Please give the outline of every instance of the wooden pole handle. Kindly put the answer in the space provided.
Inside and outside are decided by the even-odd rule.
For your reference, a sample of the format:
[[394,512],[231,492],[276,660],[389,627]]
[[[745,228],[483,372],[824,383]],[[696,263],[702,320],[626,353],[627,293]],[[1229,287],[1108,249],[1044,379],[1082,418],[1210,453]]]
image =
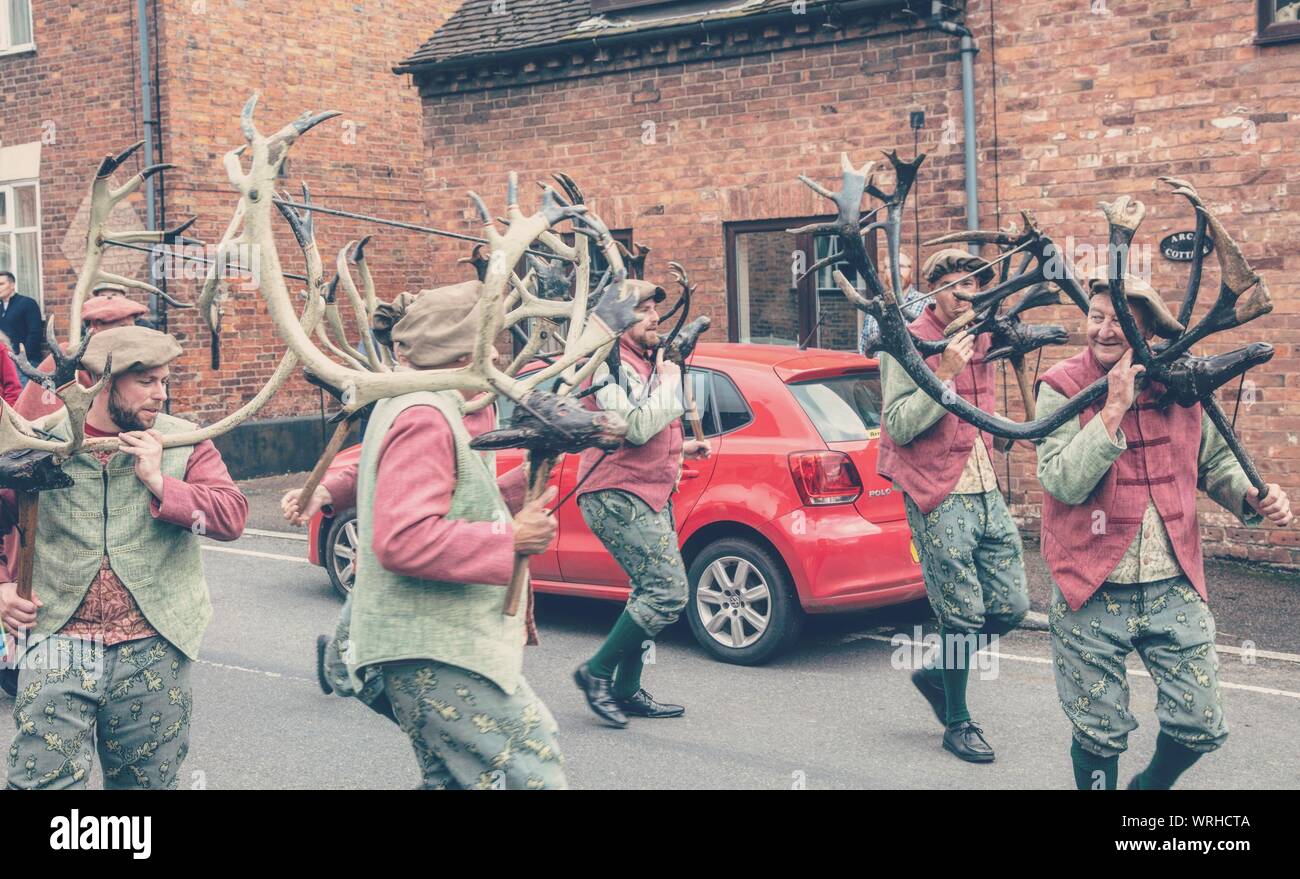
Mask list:
[[322,481],[331,463],[342,447],[350,430],[351,422],[345,419],[338,424],[315,466],[311,472],[305,485],[299,495],[299,509],[305,509],[308,500]]
[[33,584],[33,568],[38,518],[39,492],[16,491],[18,514],[19,543],[18,564],[16,571],[17,592],[19,597],[25,600],[31,600]]
[[529,570],[529,556],[517,553],[514,563],[511,582],[509,586],[503,611],[504,615],[512,617],[517,615],[528,580]]
[[1024,405],[1026,416],[1026,421],[1032,421],[1036,419],[1036,403],[1032,391],[1032,387],[1023,358],[1013,358],[1012,364],[1017,380]]
[[702,427],[702,421],[694,397],[689,376],[683,372],[683,392],[690,425],[695,440],[703,442],[705,438]]
[[[529,574],[529,555],[517,554],[514,562],[514,566],[503,609],[503,614],[512,617],[517,615],[528,584]],[[531,469],[525,503],[533,502],[544,493],[555,462],[553,458],[545,458],[534,466],[530,455],[530,465]]]

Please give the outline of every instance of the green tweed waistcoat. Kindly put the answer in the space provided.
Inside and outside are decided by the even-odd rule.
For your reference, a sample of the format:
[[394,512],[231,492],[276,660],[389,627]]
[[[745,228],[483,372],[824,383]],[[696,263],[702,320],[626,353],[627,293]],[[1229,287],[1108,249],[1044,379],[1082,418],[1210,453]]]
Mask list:
[[[153,517],[150,507],[152,494],[135,474],[132,457],[117,452],[104,466],[94,455],[84,452],[72,456],[61,468],[75,483],[69,488],[40,493],[32,588],[43,603],[28,644],[59,631],[81,606],[106,554],[112,569],[136,602],[149,624],[190,659],[197,658],[199,645],[213,612],[203,573],[199,538],[200,522],[192,530]],[[163,475],[182,479],[194,446],[164,448],[161,467]],[[159,412],[154,429],[165,435],[194,429],[194,423]],[[62,440],[69,436],[66,415],[48,430]]]
[[484,675],[508,693],[514,693],[522,677],[522,658],[526,635],[524,615],[507,616],[502,613],[506,590],[498,585],[435,581],[405,576],[383,569],[373,553],[374,497],[379,458],[385,436],[402,410],[417,405],[432,405],[444,415],[452,430],[456,460],[456,481],[447,520],[510,522],[510,513],[498,489],[493,454],[474,451],[462,419],[464,397],[457,391],[409,393],[378,402],[368,423],[358,467],[357,500],[360,541],[358,565],[352,595],[351,652],[349,662],[352,673],[371,664],[410,659],[429,659],[454,665]]

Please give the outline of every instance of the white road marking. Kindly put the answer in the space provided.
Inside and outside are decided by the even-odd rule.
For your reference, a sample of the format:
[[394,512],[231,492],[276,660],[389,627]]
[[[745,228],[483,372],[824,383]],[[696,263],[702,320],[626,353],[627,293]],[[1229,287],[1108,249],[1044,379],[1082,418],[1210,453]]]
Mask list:
[[[864,632],[851,634],[843,638],[841,642],[846,644],[861,640],[873,640],[897,646],[918,647],[929,647],[905,637],[898,641],[892,636]],[[1242,684],[1220,680],[1220,687],[1285,697],[1300,700],[1300,692]],[[986,648],[978,652],[998,658],[1044,665],[1052,665],[1052,660],[1048,658],[1017,655],[993,651]],[[1128,674],[1138,676],[1151,677],[1149,673],[1140,669],[1128,669]],[[1264,654],[1257,652],[1256,656]]]
[[275,560],[312,564],[306,556],[294,556],[241,549],[233,547],[203,544],[202,549],[206,551],[221,552]]
[[198,663],[218,668],[262,675],[271,678],[298,681],[312,684],[319,683],[311,679],[251,668],[222,663],[215,662],[207,660],[198,660]]
[[307,541],[308,537],[305,533],[287,532],[250,528],[245,528],[243,533],[247,535],[303,541]]
[[[1247,656],[1259,659],[1267,659],[1300,664],[1300,654],[1250,648],[1250,649],[1215,643],[1216,652],[1239,656]],[[843,639],[843,643],[848,643],[875,634],[881,634],[887,630],[878,628],[871,632],[852,633]],[[1029,612],[1028,617],[1040,616],[1046,621],[1046,615]],[[1024,631],[1041,631],[1041,630],[1029,628]]]
[[1217,652],[1243,656],[1252,656],[1256,658],[1263,658],[1296,663],[1300,663],[1300,655],[1288,653],[1254,649],[1248,649],[1226,645],[1216,644],[1215,648]]

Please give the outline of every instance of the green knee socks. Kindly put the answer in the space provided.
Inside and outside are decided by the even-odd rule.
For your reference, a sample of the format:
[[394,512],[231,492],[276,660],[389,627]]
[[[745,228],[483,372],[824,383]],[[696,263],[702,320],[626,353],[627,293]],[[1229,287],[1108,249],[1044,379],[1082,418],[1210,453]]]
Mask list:
[[1148,767],[1134,779],[1137,789],[1150,790],[1170,790],[1181,774],[1198,761],[1203,754],[1192,750],[1166,734],[1162,732],[1158,735],[1155,753]]
[[1117,790],[1118,755],[1107,757],[1101,757],[1083,748],[1073,737],[1070,752],[1077,790]]
[[[616,669],[627,674],[631,674],[635,665],[635,678],[639,689],[640,667],[642,663],[641,650],[642,643],[651,637],[633,619],[625,609],[620,615],[607,638],[595,655],[588,662],[588,671],[594,676],[607,679],[614,678]],[[620,695],[631,695],[631,693],[623,694],[620,687]]]
[[[1180,776],[1202,756],[1161,731],[1158,737],[1155,752],[1149,766],[1135,777],[1133,786],[1137,789],[1148,790],[1169,790]],[[1079,790],[1096,789],[1115,790],[1118,770],[1118,756],[1100,757],[1083,748],[1077,741],[1073,739],[1070,752],[1077,786]]]
[[645,652],[642,646],[644,640],[624,653],[617,666],[612,690],[615,697],[622,700],[627,700],[634,696],[641,688],[641,677],[645,662]]
[[972,652],[971,639],[961,633],[941,630],[941,654],[936,663],[936,668],[925,670],[925,674],[933,682],[935,674],[941,676],[945,697],[947,726],[971,720],[966,698]]

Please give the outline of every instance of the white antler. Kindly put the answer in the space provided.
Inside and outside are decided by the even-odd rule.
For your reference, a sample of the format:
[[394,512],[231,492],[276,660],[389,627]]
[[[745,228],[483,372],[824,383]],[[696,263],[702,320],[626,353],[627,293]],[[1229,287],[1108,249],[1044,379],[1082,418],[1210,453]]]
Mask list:
[[[617,282],[607,295],[620,297],[623,263],[611,236],[598,219],[587,215],[585,206],[563,204],[549,188],[544,193],[541,209],[526,217],[516,203],[517,177],[510,174],[507,232],[499,232],[481,200],[471,193],[483,219],[491,254],[484,282],[482,317],[471,364],[456,370],[409,370],[381,372],[351,368],[335,363],[313,344],[309,334],[294,316],[269,221],[274,179],[288,145],[318,118],[305,115],[268,139],[258,132],[253,122],[256,95],[244,106],[243,129],[250,149],[228,154],[226,163],[231,181],[245,199],[244,236],[254,250],[259,270],[260,290],[274,324],[292,353],[318,378],[340,390],[344,409],[351,413],[376,400],[415,391],[462,390],[503,393],[516,399],[534,386],[569,370],[613,341],[617,334],[598,318],[586,321],[579,333],[569,332],[565,354],[551,365],[521,381],[498,369],[492,361],[492,342],[504,327],[503,305],[512,270],[531,243],[562,219],[578,221],[597,237]],[[243,153],[252,153],[248,172],[244,172],[240,161]]]
[[111,283],[145,290],[168,299],[162,291],[150,284],[104,271],[101,267],[104,250],[109,239],[131,244],[160,243],[171,233],[164,230],[148,230],[107,232],[107,223],[114,208],[138,189],[152,176],[175,165],[157,164],[143,169],[117,190],[111,188],[111,175],[145,142],[141,141],[115,156],[105,156],[92,183],[86,246],[84,261],[75,286],[71,304],[71,324],[69,330],[69,348],[75,349],[81,338],[81,313],[84,302],[92,289],[101,284]]

